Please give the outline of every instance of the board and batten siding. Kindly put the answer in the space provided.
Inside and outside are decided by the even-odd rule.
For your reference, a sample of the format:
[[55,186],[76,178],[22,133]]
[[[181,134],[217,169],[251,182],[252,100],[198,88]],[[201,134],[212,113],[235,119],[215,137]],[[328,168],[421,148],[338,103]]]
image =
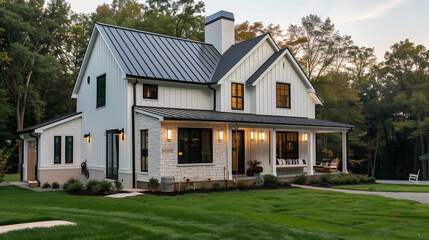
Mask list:
[[[308,90],[303,81],[287,59],[284,57],[274,65],[262,79],[258,82],[256,86],[252,86],[251,88],[255,88],[254,95],[252,97],[255,101],[256,114],[300,117],[315,118],[315,105],[309,95]],[[276,84],[277,82],[290,84],[290,97],[291,108],[276,108]]]
[[[131,156],[129,151],[131,143],[131,133],[128,128],[129,115],[130,111],[128,106],[127,87],[129,82],[125,79],[125,75],[119,66],[110,50],[99,34],[96,39],[92,50],[89,54],[89,60],[85,72],[83,72],[83,80],[80,87],[77,98],[77,111],[82,113],[82,136],[90,132],[91,140],[89,143],[82,138],[80,139],[82,154],[82,161],[87,160],[87,165],[90,170],[106,171],[106,130],[119,129],[124,128],[125,134],[124,140],[119,140],[119,173],[125,174],[131,172]],[[96,108],[96,93],[97,77],[106,74],[106,104],[104,107]],[[89,75],[90,83],[86,83]]]
[[231,73],[224,80],[220,82],[221,86],[220,103],[220,111],[229,112],[251,113],[251,107],[250,103],[251,95],[249,94],[248,87],[245,87],[244,94],[244,110],[231,110],[231,83],[245,83],[249,78],[275,51],[269,42],[266,40],[251,54]]

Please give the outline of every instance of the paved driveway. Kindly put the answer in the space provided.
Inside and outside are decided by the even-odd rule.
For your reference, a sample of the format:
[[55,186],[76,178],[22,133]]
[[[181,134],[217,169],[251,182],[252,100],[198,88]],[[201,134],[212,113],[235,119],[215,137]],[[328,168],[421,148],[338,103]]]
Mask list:
[[306,189],[311,189],[329,191],[342,192],[344,193],[361,194],[376,195],[393,198],[398,199],[402,199],[416,201],[422,203],[429,204],[429,193],[424,193],[402,192],[385,192],[363,191],[353,190],[339,189],[325,188],[302,185],[292,184],[292,186],[301,188]]

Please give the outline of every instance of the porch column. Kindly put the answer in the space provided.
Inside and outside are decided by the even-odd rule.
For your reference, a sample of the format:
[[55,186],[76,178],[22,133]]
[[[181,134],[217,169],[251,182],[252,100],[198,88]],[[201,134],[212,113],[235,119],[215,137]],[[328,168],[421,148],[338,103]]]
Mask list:
[[315,132],[312,130],[310,130],[308,145],[309,144],[309,152],[308,171],[308,175],[312,175],[314,174],[314,170],[313,168],[314,164],[316,161],[316,139]]
[[227,144],[228,148],[227,155],[227,164],[228,176],[228,180],[232,180],[233,179],[232,176],[232,128],[228,123],[227,128],[228,129],[227,136]]
[[344,131],[342,133],[342,172],[347,173],[347,158],[348,154],[347,149],[347,133],[348,132]]
[[273,128],[272,130],[271,143],[271,153],[270,153],[272,157],[271,156],[272,163],[271,168],[272,166],[272,170],[271,170],[273,175],[277,176],[276,169],[276,136],[276,129]]

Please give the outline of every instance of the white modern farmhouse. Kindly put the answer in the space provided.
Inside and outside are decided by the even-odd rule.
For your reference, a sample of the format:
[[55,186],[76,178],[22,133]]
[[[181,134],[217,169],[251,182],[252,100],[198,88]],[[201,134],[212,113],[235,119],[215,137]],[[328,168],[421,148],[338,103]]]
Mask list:
[[104,24],[96,22],[72,95],[77,101],[77,112],[23,130],[24,149],[23,180],[45,182],[57,181],[61,184],[71,177],[79,178],[84,182],[89,180],[81,173],[81,163],[86,162],[90,180],[118,179],[123,182],[125,188],[144,188],[150,178],[174,177],[175,181],[186,179],[191,182],[220,181],[232,181],[236,174],[241,177],[245,176],[248,160],[258,160],[263,170],[260,174],[289,175],[299,173],[313,174],[316,156],[316,133],[342,132],[342,171],[347,171],[347,133],[352,129],[352,125],[315,119],[315,107],[324,104],[310,82],[288,49],[280,49],[269,34],[259,36],[247,41],[235,44],[234,31],[234,16],[231,12],[220,11],[205,19],[205,42],[200,42]]

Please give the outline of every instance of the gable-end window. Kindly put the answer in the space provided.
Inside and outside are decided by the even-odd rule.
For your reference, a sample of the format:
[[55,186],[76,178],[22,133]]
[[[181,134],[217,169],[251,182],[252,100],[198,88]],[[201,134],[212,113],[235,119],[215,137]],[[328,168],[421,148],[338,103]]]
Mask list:
[[65,139],[65,163],[73,163],[73,137],[71,136],[66,136]]
[[148,130],[142,130],[141,133],[141,172],[148,172]]
[[143,87],[143,98],[146,99],[158,99],[158,87],[159,86],[155,85],[144,84]]
[[58,164],[61,163],[61,136],[54,136],[54,163]]
[[290,108],[290,84],[284,83],[276,83],[276,106],[279,108]]
[[231,108],[235,110],[243,110],[244,108],[244,103],[243,105],[244,99],[244,85],[242,84],[236,83],[232,83],[231,88],[231,97],[232,95],[231,102]]
[[96,95],[97,99],[96,100],[96,104],[97,108],[100,107],[105,106],[106,100],[106,76],[104,73],[104,75],[97,77],[97,91]]
[[178,146],[178,164],[195,163],[212,163],[212,129],[202,129],[182,128],[178,128],[178,137],[179,141]]

